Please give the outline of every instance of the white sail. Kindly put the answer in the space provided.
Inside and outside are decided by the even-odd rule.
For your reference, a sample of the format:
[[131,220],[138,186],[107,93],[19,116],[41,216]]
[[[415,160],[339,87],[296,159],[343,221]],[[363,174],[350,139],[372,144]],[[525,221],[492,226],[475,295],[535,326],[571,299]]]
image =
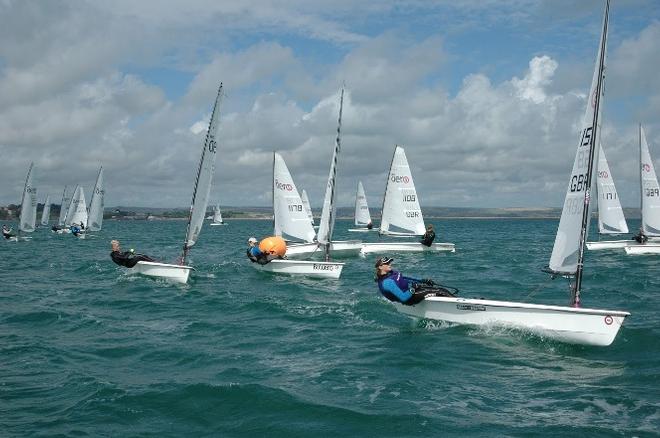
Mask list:
[[42,226],[47,226],[48,224],[49,219],[50,215],[50,197],[51,196],[47,195],[42,212],[41,223]]
[[598,219],[599,233],[604,234],[620,234],[629,232],[622,208],[604,151],[601,144],[599,153],[597,179],[598,195]]
[[19,230],[25,232],[31,232],[35,231],[37,211],[37,190],[33,183],[33,164],[31,162],[27,175],[22,198],[21,207],[21,211],[19,219]]
[[220,110],[220,106],[222,95],[222,84],[220,84],[216,98],[201,156],[198,168],[192,199],[184,249],[182,259],[183,264],[187,254],[187,250],[195,244],[201,231],[208,204],[210,192],[215,166],[217,143],[215,139],[217,134],[219,121]]
[[581,125],[577,150],[566,194],[561,217],[549,264],[550,271],[566,274],[575,274],[578,269],[578,259],[583,250],[582,245],[586,240],[589,227],[590,211],[584,212],[585,205],[591,206],[589,197],[594,183],[593,179],[589,180],[598,162],[598,149],[595,145],[600,145],[600,130],[598,125],[600,118],[600,104],[602,96],[602,81],[600,75],[604,73],[606,50],[607,20],[608,13],[606,12],[604,22],[603,32],[601,37],[585,113]]
[[314,224],[314,220],[312,211],[308,196],[306,191],[303,188],[301,195],[301,199],[306,212],[312,225]]
[[425,231],[424,221],[410,168],[403,147],[396,146],[394,152],[388,177],[383,204],[380,233],[385,234],[391,233],[398,234],[423,235]]
[[641,200],[642,225],[644,233],[649,236],[660,236],[660,189],[644,131],[640,124],[640,158],[641,166],[640,170]]
[[315,235],[314,230],[310,222],[297,189],[286,164],[280,154],[274,152],[273,173],[273,203],[275,235],[281,236],[284,235],[288,236],[309,242],[313,242]]
[[317,241],[322,244],[327,245],[331,242],[336,215],[336,208],[335,204],[336,192],[336,185],[337,163],[341,147],[341,123],[343,106],[344,90],[342,87],[340,98],[340,102],[338,122],[337,133],[327,184],[319,227],[317,235]]
[[223,220],[219,204],[214,207],[214,212],[212,220],[213,223],[223,224]]
[[64,226],[70,200],[70,199],[66,194],[67,186],[65,186],[63,193],[61,202],[60,206],[60,210],[58,222],[58,226],[62,227],[63,226]]
[[103,169],[101,166],[98,174],[89,207],[89,216],[87,225],[87,229],[91,231],[97,231],[101,230],[102,226],[104,207],[104,196],[105,192],[104,188]]
[[371,218],[367,201],[362,182],[359,180],[357,187],[355,207],[355,226],[365,226],[371,222]]
[[65,226],[68,227],[74,224],[86,224],[88,220],[88,216],[83,188],[81,186],[77,186],[71,199],[65,221]]

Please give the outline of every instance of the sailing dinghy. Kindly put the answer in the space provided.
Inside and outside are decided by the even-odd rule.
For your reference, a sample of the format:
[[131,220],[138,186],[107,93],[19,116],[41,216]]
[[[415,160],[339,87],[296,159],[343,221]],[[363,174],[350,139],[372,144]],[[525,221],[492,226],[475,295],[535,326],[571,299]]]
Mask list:
[[[598,229],[600,235],[614,235],[625,234],[629,232],[618,195],[604,151],[601,144],[599,152],[597,175],[598,211]],[[594,250],[623,248],[627,245],[637,243],[633,240],[602,240],[585,243],[588,250]]]
[[70,198],[66,195],[67,187],[66,185],[63,191],[63,193],[61,202],[60,207],[60,211],[58,219],[57,226],[51,229],[59,234],[67,233],[71,231],[64,226],[68,210],[68,207],[70,202]]
[[92,194],[92,197],[90,201],[88,217],[86,225],[86,231],[94,231],[92,232],[100,231],[102,227],[104,207],[104,196],[105,194],[103,172],[103,167],[101,167],[98,174]]
[[222,83],[221,83],[216,97],[207,133],[203,147],[195,181],[185,239],[181,256],[178,264],[171,264],[156,262],[139,261],[131,270],[146,276],[157,277],[180,283],[187,283],[192,267],[185,264],[189,249],[197,242],[203,223],[207,208],[215,165],[217,145],[216,139],[222,94]]
[[649,148],[643,128],[640,123],[639,130],[640,160],[640,188],[642,224],[641,229],[645,235],[649,237],[649,241],[644,244],[640,244],[635,241],[625,247],[626,253],[630,255],[653,254],[660,254],[660,244],[657,240],[660,236],[660,187],[650,154]]
[[368,205],[366,196],[362,182],[358,180],[356,195],[354,221],[355,226],[360,228],[352,228],[347,230],[350,232],[361,232],[378,231],[378,228],[368,228],[369,224],[372,224],[372,221]]
[[223,220],[219,204],[217,204],[214,208],[214,213],[212,217],[212,221],[209,225],[213,226],[227,225]]
[[43,226],[47,226],[49,221],[51,204],[50,203],[50,197],[48,194],[44,202],[40,224]]
[[[273,162],[273,207],[275,235],[301,240],[307,242],[299,245],[311,244],[315,248],[319,245],[314,242],[315,233],[303,205],[302,200],[284,160],[281,155],[275,152]],[[257,263],[251,263],[256,269],[280,274],[301,275],[324,278],[339,278],[344,264],[333,262],[322,262],[285,259],[275,259],[264,265]],[[287,244],[287,257],[290,249],[293,245]]]
[[580,299],[583,267],[584,245],[587,237],[590,214],[590,197],[592,176],[598,154],[599,120],[606,46],[609,6],[609,0],[607,0],[597,60],[581,134],[550,262],[547,270],[554,276],[570,277],[571,295],[570,306],[559,306],[479,299],[448,297],[428,297],[413,307],[395,303],[397,310],[410,316],[433,319],[462,324],[506,326],[519,328],[568,343],[607,346],[611,344],[629,313],[624,311],[582,308]]
[[341,127],[343,108],[344,92],[344,88],[341,89],[337,133],[324,200],[320,223],[317,235],[316,242],[288,246],[286,255],[290,257],[305,256],[317,254],[325,254],[326,262],[331,252],[334,255],[342,254],[344,255],[359,254],[362,247],[362,242],[358,240],[334,241],[331,239],[334,228],[334,224],[336,216],[335,197],[336,178],[338,158],[341,150]]
[[[81,224],[84,226],[88,221],[88,214],[83,187],[79,185],[77,185],[71,198],[64,224],[67,228]],[[84,238],[84,230],[75,237]]]
[[[397,145],[395,148],[388,176],[383,203],[381,222],[379,232],[380,236],[409,237],[422,236],[426,230],[417,194],[408,162],[403,148]],[[378,242],[376,243],[363,243],[361,251],[362,255],[373,253],[400,252],[443,251],[455,252],[455,245],[451,243],[434,243],[429,247],[417,242]]]
[[21,236],[21,233],[29,233],[34,232],[36,228],[37,206],[37,190],[33,183],[33,171],[34,165],[31,163],[28,170],[22,196],[21,207],[21,211],[19,217],[18,235],[11,237],[6,240],[16,242],[20,240],[29,240],[33,238],[29,236]]

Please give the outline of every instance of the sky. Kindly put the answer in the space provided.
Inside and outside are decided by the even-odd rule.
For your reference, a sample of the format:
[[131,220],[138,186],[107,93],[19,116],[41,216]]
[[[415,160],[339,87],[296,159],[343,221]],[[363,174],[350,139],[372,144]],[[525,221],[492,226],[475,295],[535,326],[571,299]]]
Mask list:
[[[72,1],[0,0],[0,204],[19,203],[29,162],[36,164],[34,180],[41,203],[47,194],[58,204],[64,186],[83,185],[89,197],[100,165],[105,169],[106,206],[183,207],[189,206],[197,167],[216,91],[221,81],[226,92],[221,106],[217,161],[211,200],[225,206],[271,206],[273,150],[283,154],[298,188],[307,190],[313,208],[321,207],[337,126],[340,88],[346,86],[342,125],[342,151],[338,162],[337,205],[353,206],[357,181],[362,179],[370,206],[379,209],[395,144],[405,148],[422,206],[467,207],[560,207],[564,199],[593,72],[604,8],[602,0],[437,0],[367,1],[156,0]],[[624,208],[639,205],[638,123],[644,126],[656,169],[660,170],[660,10],[658,0],[612,0],[603,115],[602,143]]]

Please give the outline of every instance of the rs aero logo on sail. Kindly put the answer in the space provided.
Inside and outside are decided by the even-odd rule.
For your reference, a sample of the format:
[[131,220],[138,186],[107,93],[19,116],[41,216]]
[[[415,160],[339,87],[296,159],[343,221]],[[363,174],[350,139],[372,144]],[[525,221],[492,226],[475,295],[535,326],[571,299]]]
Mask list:
[[409,183],[410,179],[410,177],[406,175],[402,176],[394,175],[391,176],[391,181],[395,183],[402,183],[406,184]]
[[293,185],[288,183],[284,184],[280,182],[276,179],[275,181],[275,185],[278,189],[282,190],[291,191],[293,190]]

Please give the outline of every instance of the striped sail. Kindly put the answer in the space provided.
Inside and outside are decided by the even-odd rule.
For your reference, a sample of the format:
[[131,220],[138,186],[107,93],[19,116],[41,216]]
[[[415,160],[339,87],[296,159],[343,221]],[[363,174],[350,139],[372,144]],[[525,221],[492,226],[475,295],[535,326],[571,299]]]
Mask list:
[[331,242],[336,216],[336,208],[335,204],[336,194],[336,185],[337,163],[341,148],[341,127],[344,93],[343,87],[341,90],[338,122],[337,133],[326,189],[319,227],[317,237],[319,243],[327,245]]
[[89,214],[87,226],[88,230],[93,231],[99,231],[102,227],[104,207],[104,194],[105,196],[103,173],[103,168],[101,167],[98,173],[89,208]]
[[629,232],[620,201],[617,193],[609,166],[603,149],[601,144],[599,153],[597,178],[598,196],[598,225],[600,234],[620,234]]
[[37,208],[37,190],[33,183],[33,163],[31,163],[27,174],[21,204],[21,211],[19,219],[19,230],[25,232],[33,232],[36,226]]
[[362,182],[360,180],[357,186],[355,206],[355,222],[354,222],[356,226],[365,226],[371,222],[371,218],[368,205],[367,200],[363,186]]
[[314,230],[310,222],[297,189],[286,164],[280,154],[274,152],[273,171],[273,206],[275,235],[282,236],[288,236],[308,242],[313,242],[315,235]]
[[389,172],[383,205],[380,229],[380,234],[400,234],[421,235],[425,233],[424,221],[410,168],[403,148],[396,145]]
[[50,197],[51,196],[47,195],[42,212],[41,220],[40,222],[42,226],[47,226],[48,224],[50,213],[50,209],[51,205],[50,202]]
[[581,125],[577,150],[567,189],[560,220],[549,264],[549,269],[557,273],[570,274],[578,273],[578,261],[583,250],[582,246],[587,237],[590,217],[589,210],[585,214],[585,206],[590,209],[590,193],[595,182],[591,177],[598,162],[598,149],[595,145],[600,145],[600,127],[598,123],[594,127],[594,120],[600,121],[600,103],[602,99],[602,79],[604,79],[604,69],[606,53],[606,40],[609,4],[607,4],[602,31],[586,109]]
[[312,212],[311,207],[307,193],[305,189],[303,189],[301,195],[301,199],[306,212],[309,218],[311,224],[313,225],[314,223],[313,213]]
[[202,150],[195,182],[190,210],[189,219],[182,258],[182,263],[184,263],[187,254],[187,250],[197,242],[203,223],[206,214],[215,167],[216,154],[217,146],[216,137],[218,129],[220,112],[220,105],[222,97],[222,82],[218,90],[204,144]]
[[640,158],[641,166],[640,170],[641,198],[642,225],[644,233],[649,236],[660,236],[660,189],[652,160],[650,155],[649,148],[643,128],[640,125],[639,129],[640,143]]

